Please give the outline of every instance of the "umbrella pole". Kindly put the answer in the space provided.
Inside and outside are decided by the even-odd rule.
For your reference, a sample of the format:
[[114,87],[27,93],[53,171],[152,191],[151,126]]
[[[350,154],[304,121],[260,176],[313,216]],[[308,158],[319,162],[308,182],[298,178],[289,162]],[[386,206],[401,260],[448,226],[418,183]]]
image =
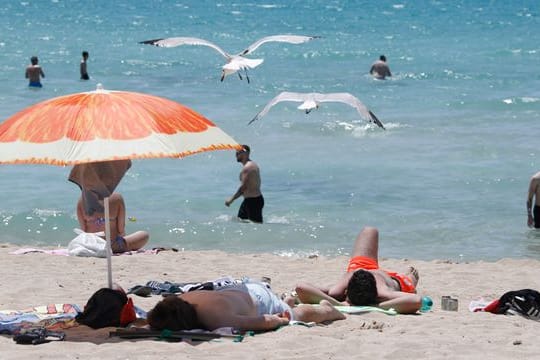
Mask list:
[[109,206],[109,197],[104,197],[104,205],[105,227],[106,242],[107,262],[108,288],[113,288],[112,277],[112,261],[111,256],[112,258],[111,237],[110,225]]

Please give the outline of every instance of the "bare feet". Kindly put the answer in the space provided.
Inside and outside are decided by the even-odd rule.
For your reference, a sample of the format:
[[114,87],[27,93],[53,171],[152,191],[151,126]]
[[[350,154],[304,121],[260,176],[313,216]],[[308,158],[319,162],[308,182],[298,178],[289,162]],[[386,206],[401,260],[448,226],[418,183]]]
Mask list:
[[410,277],[412,281],[414,286],[416,287],[419,281],[419,274],[417,269],[412,266],[410,266],[406,275]]
[[288,305],[292,308],[293,307],[298,304],[300,304],[297,293],[294,290],[289,293],[290,292],[285,292],[281,294],[281,299]]
[[305,304],[301,304],[293,308],[292,309],[294,315],[294,319],[299,321],[320,323],[330,321],[341,320],[346,318],[344,314],[339,311],[326,300],[322,300],[319,305]]

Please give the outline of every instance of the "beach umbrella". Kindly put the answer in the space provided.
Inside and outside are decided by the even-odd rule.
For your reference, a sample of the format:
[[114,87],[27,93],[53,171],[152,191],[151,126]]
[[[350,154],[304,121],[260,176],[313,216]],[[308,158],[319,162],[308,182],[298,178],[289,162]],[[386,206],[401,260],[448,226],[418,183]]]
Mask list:
[[[0,124],[0,164],[43,164],[64,166],[104,162],[109,162],[114,167],[126,168],[126,161],[122,164],[121,160],[170,157],[179,158],[206,151],[236,149],[241,149],[240,145],[211,121],[189,108],[171,100],[147,94],[123,91],[108,91],[99,84],[95,91],[72,94],[58,97],[35,104],[15,114]],[[112,287],[112,275],[108,197],[123,175],[116,173],[117,179],[100,187],[104,202],[106,238],[107,242],[108,284]],[[73,182],[73,174],[80,172],[74,168],[70,177]],[[80,182],[74,181],[81,186],[84,197],[85,191]],[[104,174],[111,174],[105,170]]]

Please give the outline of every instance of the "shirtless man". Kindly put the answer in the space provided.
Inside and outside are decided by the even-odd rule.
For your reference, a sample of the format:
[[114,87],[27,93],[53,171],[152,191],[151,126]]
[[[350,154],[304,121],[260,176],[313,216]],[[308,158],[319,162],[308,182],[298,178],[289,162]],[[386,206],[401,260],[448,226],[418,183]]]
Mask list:
[[87,71],[87,61],[89,57],[89,53],[87,51],[83,51],[82,54],[82,59],[80,65],[80,72],[81,80],[88,80],[90,79]]
[[415,313],[420,309],[422,300],[420,296],[416,294],[416,286],[418,282],[418,273],[412,266],[406,275],[400,274],[379,269],[378,262],[378,230],[373,227],[365,227],[357,237],[347,271],[338,283],[331,287],[321,288],[308,284],[297,284],[296,291],[299,300],[304,303],[317,303],[324,299],[335,305],[375,305],[385,309],[393,308],[400,313]]
[[[118,253],[140,249],[149,241],[149,233],[145,231],[138,231],[129,235],[125,235],[125,221],[126,217],[124,200],[121,194],[117,193],[113,193],[109,198],[109,210],[111,238],[111,248],[114,253]],[[92,215],[88,215],[85,209],[83,197],[81,196],[78,201],[77,206],[77,215],[80,227],[85,232],[93,233],[105,231],[105,219],[103,211],[95,211]],[[103,200],[97,200],[103,207]]]
[[234,195],[225,201],[225,205],[229,207],[233,201],[241,196],[245,197],[238,211],[238,217],[241,219],[248,219],[259,224],[263,222],[262,210],[264,206],[264,200],[260,188],[261,184],[260,171],[258,165],[249,158],[250,154],[250,147],[247,145],[242,145],[242,150],[238,150],[236,153],[237,162],[242,163],[243,167],[239,177],[241,184],[240,186]]
[[41,88],[42,86],[41,82],[40,81],[40,77],[46,78],[45,77],[45,75],[40,65],[38,65],[38,60],[37,56],[32,56],[31,59],[31,63],[27,68],[26,67],[25,78],[29,79],[29,87],[34,87]]
[[377,79],[384,80],[387,76],[391,77],[392,75],[390,71],[389,67],[386,62],[386,58],[385,55],[381,55],[377,61],[373,63],[370,70],[370,74],[374,76]]
[[[527,224],[529,226],[538,229],[540,228],[540,172],[533,175],[530,181],[527,202],[527,217],[528,215]],[[534,209],[532,209],[533,197],[535,198]]]
[[326,301],[322,301],[319,306],[301,304],[292,308],[276,296],[266,284],[257,282],[244,282],[233,287],[220,290],[196,290],[176,296],[168,296],[157,304],[148,314],[148,322],[153,329],[186,330],[203,328],[211,331],[223,327],[231,327],[243,331],[253,330],[258,331],[272,330],[288,324],[290,320],[297,320],[307,322],[321,322],[345,319],[345,316]]

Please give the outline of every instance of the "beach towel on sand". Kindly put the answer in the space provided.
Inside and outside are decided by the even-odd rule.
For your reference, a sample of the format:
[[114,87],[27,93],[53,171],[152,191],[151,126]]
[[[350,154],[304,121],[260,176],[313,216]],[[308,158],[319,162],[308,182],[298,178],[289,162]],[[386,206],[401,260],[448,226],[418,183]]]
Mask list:
[[80,308],[74,304],[49,304],[49,305],[33,307],[21,310],[0,310],[0,333],[7,334],[13,334],[18,333],[21,329],[39,326],[44,327],[51,330],[60,329],[71,326],[74,322],[75,316],[80,312]]

